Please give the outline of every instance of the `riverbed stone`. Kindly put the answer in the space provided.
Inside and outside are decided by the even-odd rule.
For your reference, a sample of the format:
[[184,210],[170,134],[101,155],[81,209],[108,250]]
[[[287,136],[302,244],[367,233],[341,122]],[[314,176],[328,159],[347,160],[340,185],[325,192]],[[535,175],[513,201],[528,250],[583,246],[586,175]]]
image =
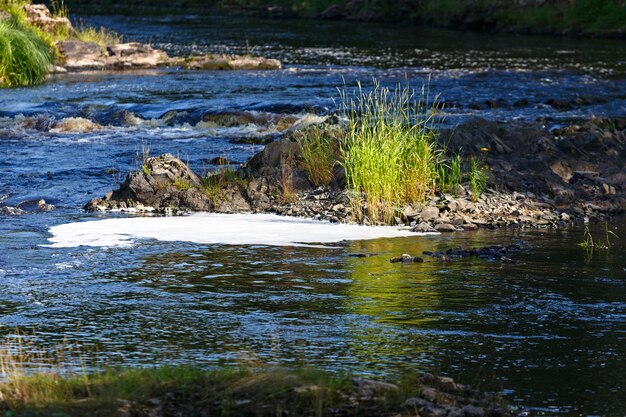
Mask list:
[[170,62],[170,65],[179,65],[187,69],[206,70],[276,70],[282,68],[282,64],[279,60],[260,57],[243,56],[219,54],[208,54],[210,55],[194,56],[184,59],[178,59]]
[[439,391],[432,387],[426,387],[422,389],[421,396],[425,399],[431,402],[435,402],[439,395]]
[[420,211],[409,205],[410,206],[406,206],[403,210],[403,214],[407,219],[412,220],[420,215]]
[[106,57],[103,52],[101,47],[94,43],[78,41],[79,40],[66,40],[57,42],[57,47],[62,57],[61,59],[64,67],[69,71],[102,70],[105,68]]
[[485,410],[481,407],[477,407],[472,405],[468,405],[462,408],[464,413],[465,417],[484,417],[485,415]]
[[423,398],[417,397],[410,397],[405,401],[404,406],[413,409],[419,410],[425,407],[434,405],[429,401]]
[[40,198],[41,199],[28,200],[20,202],[16,207],[21,210],[29,212],[42,212],[54,210],[55,206],[51,204],[48,204],[45,200]]
[[449,232],[453,232],[458,231],[463,229],[459,229],[455,226],[449,223],[440,223],[435,225],[435,230],[439,232],[445,232],[445,233]]
[[431,221],[437,219],[439,216],[440,212],[439,208],[438,208],[434,206],[428,206],[423,208],[420,214],[420,218],[424,221]]
[[390,383],[381,382],[363,378],[362,377],[358,377],[352,379],[353,384],[357,387],[358,393],[361,397],[371,398],[385,393],[399,390],[398,386]]
[[412,229],[413,232],[426,233],[432,232],[436,232],[435,228],[430,225],[429,223],[425,222],[421,222]]
[[143,69],[154,68],[163,62],[167,60],[167,53],[153,48],[149,45],[136,42],[129,43],[123,43],[107,46],[106,51],[105,67],[108,68],[129,70],[130,69]]

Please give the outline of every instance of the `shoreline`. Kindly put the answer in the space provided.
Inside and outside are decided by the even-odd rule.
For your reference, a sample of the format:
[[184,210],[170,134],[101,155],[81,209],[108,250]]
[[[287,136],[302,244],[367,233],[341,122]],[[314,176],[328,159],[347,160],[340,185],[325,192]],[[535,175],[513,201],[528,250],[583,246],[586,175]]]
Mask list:
[[206,371],[195,367],[161,368],[144,369],[109,369],[99,373],[68,375],[53,370],[30,375],[20,373],[10,374],[8,382],[0,382],[0,413],[15,416],[42,416],[62,414],[68,416],[96,415],[101,416],[172,416],[188,417],[202,415],[270,416],[355,416],[368,417],[399,416],[510,417],[515,415],[499,396],[482,392],[467,385],[456,383],[452,378],[417,372],[405,375],[392,383],[343,374],[338,375],[327,372],[303,368],[287,369],[262,367],[256,370],[248,368],[222,368]]

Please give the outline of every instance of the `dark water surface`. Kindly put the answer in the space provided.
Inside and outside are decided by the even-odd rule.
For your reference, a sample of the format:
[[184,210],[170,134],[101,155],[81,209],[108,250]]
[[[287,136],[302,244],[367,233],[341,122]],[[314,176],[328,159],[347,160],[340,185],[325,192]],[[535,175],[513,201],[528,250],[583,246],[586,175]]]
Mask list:
[[[322,22],[260,21],[219,17],[175,16],[140,18],[116,17],[85,17],[85,22],[110,26],[131,39],[151,42],[172,52],[247,52],[262,54],[283,59],[286,69],[275,72],[191,72],[172,70],[136,73],[64,75],[40,87],[0,90],[0,196],[7,195],[6,204],[41,198],[57,206],[54,211],[0,217],[0,332],[7,334],[14,328],[36,328],[38,343],[52,347],[65,338],[89,349],[98,364],[143,365],[193,363],[208,367],[220,364],[253,364],[310,365],[334,371],[349,371],[386,378],[408,370],[432,370],[484,388],[503,392],[509,400],[532,408],[534,414],[622,416],[626,407],[626,220],[617,218],[611,225],[621,237],[610,251],[588,254],[576,245],[584,237],[581,229],[558,231],[480,231],[455,235],[374,240],[320,248],[206,245],[144,241],[127,248],[47,248],[49,226],[98,217],[81,211],[83,203],[110,190],[130,170],[137,168],[142,154],[177,153],[199,172],[207,168],[206,161],[221,154],[242,161],[261,147],[231,144],[228,138],[272,132],[272,125],[216,129],[197,124],[198,118],[167,126],[157,118],[169,110],[186,109],[195,114],[228,110],[250,110],[313,117],[333,112],[337,86],[377,78],[389,84],[409,78],[415,86],[430,80],[430,91],[446,101],[446,122],[452,124],[473,116],[504,120],[544,118],[551,126],[591,115],[624,115],[626,111],[626,47],[625,42],[514,36],[488,36],[444,31]],[[526,250],[516,256],[517,264],[471,260],[405,265],[390,264],[387,259],[406,252],[522,242]],[[109,127],[85,133],[50,132],[51,121],[77,116],[99,118]],[[549,99],[568,101],[584,95],[589,103],[560,111],[543,103]],[[127,124],[110,115],[121,110],[133,111],[141,120]],[[489,109],[484,101],[502,99],[501,108]],[[348,255],[365,251],[377,255],[370,258],[353,258]],[[512,106],[523,97],[529,103]],[[603,225],[593,230],[599,239]]]

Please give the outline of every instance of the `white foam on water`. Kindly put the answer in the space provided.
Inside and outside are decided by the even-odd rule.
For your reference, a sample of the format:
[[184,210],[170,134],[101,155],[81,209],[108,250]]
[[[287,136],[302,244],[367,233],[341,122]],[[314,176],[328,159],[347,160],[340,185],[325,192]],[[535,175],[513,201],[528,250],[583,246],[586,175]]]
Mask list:
[[370,239],[414,236],[419,235],[404,228],[394,227],[378,227],[343,224],[333,224],[328,222],[266,214],[230,214],[198,213],[187,216],[169,217],[138,217],[120,218],[61,224],[50,228],[49,232],[53,235],[48,246],[57,248],[82,246],[105,247],[128,247],[139,239],[154,239],[162,241],[180,241],[204,244],[254,245],[291,246],[331,243],[347,240],[366,240]]

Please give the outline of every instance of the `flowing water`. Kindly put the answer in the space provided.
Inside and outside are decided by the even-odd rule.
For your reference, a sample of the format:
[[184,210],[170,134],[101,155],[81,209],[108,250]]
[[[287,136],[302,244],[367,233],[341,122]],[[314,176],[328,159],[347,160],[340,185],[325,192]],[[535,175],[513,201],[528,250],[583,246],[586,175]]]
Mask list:
[[[52,347],[64,338],[90,352],[96,364],[140,366],[188,363],[209,367],[224,364],[255,364],[306,365],[391,379],[404,371],[431,370],[486,389],[502,392],[510,402],[528,406],[533,414],[624,416],[626,404],[626,221],[617,218],[610,225],[619,235],[610,251],[587,253],[577,245],[584,237],[580,228],[557,231],[479,231],[446,236],[412,236],[298,246],[250,237],[250,223],[235,223],[215,241],[197,236],[218,233],[209,226],[173,240],[156,233],[138,233],[140,220],[121,220],[98,234],[116,234],[105,246],[95,246],[98,236],[51,246],[54,226],[123,216],[84,214],[81,205],[115,187],[128,171],[138,168],[145,154],[177,153],[199,173],[212,167],[206,162],[220,155],[242,162],[261,146],[233,143],[232,138],[279,135],[279,117],[292,116],[301,123],[315,122],[335,109],[338,87],[352,88],[359,79],[367,89],[375,78],[388,85],[408,79],[415,86],[427,85],[430,95],[445,103],[443,123],[451,125],[475,116],[501,120],[538,120],[551,127],[594,115],[618,116],[626,113],[626,46],[625,42],[539,37],[478,35],[440,30],[322,22],[263,21],[229,17],[165,16],[150,17],[84,16],[85,23],[109,26],[129,39],[150,42],[173,54],[193,52],[253,53],[283,59],[286,68],[273,72],[193,72],[177,70],[59,75],[40,87],[0,90],[0,201],[8,206],[43,197],[55,210],[0,217],[0,332],[10,335],[15,327],[36,329],[36,343]],[[422,251],[520,242],[525,250],[515,256],[517,264],[472,260],[404,265],[390,264],[389,258],[405,253],[419,255]],[[223,127],[200,122],[203,113],[251,111],[267,122]],[[160,117],[172,110],[184,111],[172,120]],[[557,108],[545,103],[551,99],[570,104]],[[94,223],[85,223],[80,228],[87,237]],[[604,225],[597,225],[592,232],[600,239]],[[362,252],[375,255],[367,258],[351,257]]]

